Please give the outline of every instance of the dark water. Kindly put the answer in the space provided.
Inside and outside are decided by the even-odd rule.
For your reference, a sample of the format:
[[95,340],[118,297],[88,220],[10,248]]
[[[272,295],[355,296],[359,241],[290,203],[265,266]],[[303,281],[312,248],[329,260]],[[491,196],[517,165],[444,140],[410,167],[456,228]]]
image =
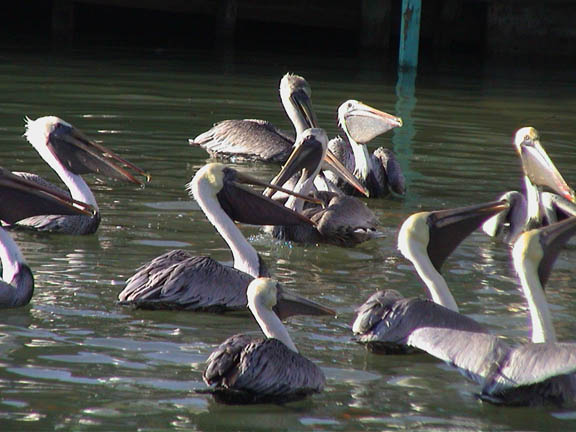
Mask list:
[[[76,237],[17,232],[15,236],[36,277],[36,293],[29,307],[2,311],[0,322],[0,423],[2,430],[399,430],[563,430],[576,428],[576,411],[498,408],[480,403],[473,397],[478,388],[448,367],[425,356],[374,356],[350,340],[353,309],[379,288],[395,288],[407,296],[424,293],[411,265],[396,252],[396,227],[414,211],[459,206],[493,199],[501,192],[520,187],[520,167],[510,141],[516,128],[531,124],[540,130],[544,145],[569,183],[576,180],[574,141],[576,137],[576,92],[572,73],[560,69],[463,65],[421,70],[414,88],[413,77],[403,76],[399,82],[395,71],[360,59],[286,56],[246,52],[214,57],[213,53],[179,53],[159,51],[148,53],[76,51],[68,55],[7,53],[0,57],[0,161],[6,168],[36,172],[55,180],[55,176],[22,137],[25,116],[58,115],[151,173],[153,181],[143,188],[91,177],[104,220],[96,236]],[[350,249],[296,246],[271,240],[253,227],[241,228],[264,257],[274,275],[292,289],[337,309],[337,319],[295,318],[287,325],[300,351],[321,366],[329,379],[326,392],[302,402],[281,406],[228,407],[219,405],[192,390],[205,387],[201,380],[204,360],[218,343],[238,331],[258,332],[257,326],[247,312],[225,316],[176,312],[145,312],[119,308],[114,302],[125,281],[139,265],[172,248],[179,247],[229,263],[231,259],[226,247],[183,188],[208,157],[187,145],[187,139],[205,130],[216,121],[229,118],[264,118],[289,129],[277,95],[278,80],[287,70],[305,75],[313,89],[313,102],[320,121],[332,136],[337,133],[335,107],[352,97],[404,118],[406,126],[376,140],[377,145],[394,146],[409,179],[407,199],[371,200],[368,205],[376,211],[388,237]],[[476,232],[454,253],[443,270],[462,311],[510,338],[527,340],[530,329],[525,305],[504,246]],[[573,341],[576,327],[572,248],[560,257],[547,288],[559,340]],[[279,167],[259,164],[237,166],[269,179]]]

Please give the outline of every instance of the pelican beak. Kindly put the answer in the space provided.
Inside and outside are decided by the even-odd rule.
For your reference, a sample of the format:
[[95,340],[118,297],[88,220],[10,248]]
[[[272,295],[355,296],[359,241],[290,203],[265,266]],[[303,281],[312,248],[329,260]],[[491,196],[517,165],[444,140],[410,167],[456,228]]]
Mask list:
[[538,265],[538,275],[543,288],[548,280],[548,279],[555,261],[558,255],[566,243],[576,232],[576,217],[572,217],[559,222],[555,223],[545,227],[533,230],[523,234],[518,241],[523,237],[538,236],[542,251],[542,257]]
[[510,205],[507,201],[502,200],[453,209],[442,210],[429,212],[427,219],[427,224],[429,228],[429,239],[427,251],[431,261],[438,272],[446,259],[466,237],[479,227],[489,218],[504,210],[508,209]]
[[318,203],[317,199],[305,196],[269,183],[265,182],[243,173],[227,168],[229,170],[234,173],[233,181],[229,181],[225,182],[217,197],[223,209],[232,219],[242,223],[257,225],[296,225],[304,223],[311,225],[315,225],[310,219],[280,204],[266,196],[244,187],[241,184],[255,185],[265,187],[292,195],[311,202]]
[[0,168],[0,202],[4,203],[0,208],[0,220],[4,221],[11,224],[23,219],[34,216],[50,214],[61,215],[81,215],[94,216],[96,212],[94,208],[87,204],[74,200],[67,196],[58,192],[47,188],[39,184],[14,175],[10,171]]
[[347,182],[351,185],[361,193],[367,197],[369,197],[369,191],[360,182],[336,157],[328,148],[324,159],[325,165],[329,165],[325,168],[332,171],[341,178]]
[[376,137],[396,127],[401,127],[403,123],[401,118],[376,109],[358,101],[347,101],[350,105],[348,109],[342,115],[341,121],[352,139],[359,144],[364,144],[369,142]]
[[126,170],[130,169],[141,175],[145,176],[148,182],[151,176],[141,169],[129,162],[123,159],[107,148],[102,145],[88,139],[82,132],[70,125],[62,123],[58,123],[51,132],[48,139],[47,145],[51,152],[72,172],[76,174],[97,173],[105,176],[138,184],[143,183]]
[[307,128],[314,128],[318,127],[318,122],[309,97],[304,91],[300,89],[291,93],[290,98],[294,106],[302,113],[303,117],[307,124]]
[[548,187],[555,192],[564,197],[572,202],[576,202],[576,195],[573,189],[568,185],[547,154],[541,145],[538,133],[535,128],[521,128],[524,133],[517,134],[515,140],[516,148],[521,157],[524,174],[535,186]]
[[287,291],[278,284],[277,298],[277,302],[273,309],[281,320],[283,320],[291,316],[298,315],[328,315],[335,316],[337,312],[320,304],[295,294]]

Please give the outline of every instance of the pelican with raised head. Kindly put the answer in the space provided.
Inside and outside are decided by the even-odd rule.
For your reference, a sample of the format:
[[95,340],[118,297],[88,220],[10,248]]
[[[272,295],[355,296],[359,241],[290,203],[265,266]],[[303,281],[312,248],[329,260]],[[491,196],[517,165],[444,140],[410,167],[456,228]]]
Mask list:
[[[188,189],[209,220],[230,247],[234,261],[233,267],[226,266],[206,256],[195,256],[185,250],[175,250],[165,253],[139,268],[133,276],[129,278],[124,289],[119,295],[120,304],[149,309],[174,309],[219,312],[230,310],[244,310],[247,304],[246,291],[249,283],[256,277],[269,275],[267,269],[256,251],[235,225],[234,221],[256,225],[269,224],[279,224],[312,223],[308,218],[288,209],[266,197],[241,186],[241,183],[275,188],[290,194],[294,193],[259,180],[218,163],[212,163],[201,168],[188,185]],[[293,313],[310,314],[332,313],[319,305],[309,308],[310,302],[302,300],[301,309],[295,308]]]
[[36,216],[19,221],[16,225],[36,230],[78,235],[95,233],[100,223],[100,214],[95,197],[86,182],[82,178],[80,174],[95,173],[112,178],[131,182],[137,184],[142,184],[128,170],[129,168],[139,174],[149,177],[146,173],[134,165],[118,156],[112,151],[97,143],[88,139],[85,135],[68,123],[58,117],[48,116],[32,120],[27,118],[26,131],[25,136],[30,143],[57,174],[69,190],[69,194],[35,174],[20,172],[13,173],[65,194],[76,200],[92,206],[96,211],[94,215],[44,215]]
[[[508,192],[500,197],[510,201],[510,208],[508,212],[504,212],[487,221],[482,228],[489,235],[494,237],[502,233],[505,242],[513,244],[520,234],[527,230],[550,224],[568,217],[576,216],[576,195],[573,189],[566,182],[542,146],[538,131],[532,127],[522,127],[515,133],[513,144],[521,160],[523,172],[524,194],[514,191]],[[544,188],[550,189],[552,192],[545,191]]]
[[[376,137],[396,127],[402,127],[402,119],[381,111],[355,100],[348,100],[340,105],[338,112],[338,119],[339,125],[345,132],[347,140],[340,137],[333,139],[329,142],[328,148],[343,165],[359,179],[361,185],[368,189],[369,197],[376,198],[389,195],[391,191],[398,195],[405,195],[405,181],[400,164],[391,150],[380,147],[370,154],[367,144]],[[346,194],[356,194],[349,186],[335,178],[331,173],[327,172],[328,179],[339,186]]]
[[[314,193],[315,197],[323,201],[323,205],[316,205],[304,206],[305,201],[295,195],[287,199],[285,205],[293,210],[306,216],[315,222],[315,226],[300,224],[289,226],[276,226],[273,230],[274,237],[279,239],[304,243],[327,243],[342,246],[352,246],[371,239],[381,237],[382,233],[377,229],[379,224],[377,217],[365,204],[357,198],[327,191]],[[272,184],[283,185],[296,174],[301,171],[299,178],[293,190],[303,195],[309,194],[313,187],[315,178],[320,171],[322,162],[327,150],[328,139],[325,130],[318,128],[311,128],[300,134],[290,157],[280,172],[271,182]],[[343,177],[350,173],[343,167],[338,173]]]
[[217,400],[226,403],[282,403],[301,399],[311,394],[322,392],[325,385],[325,376],[320,368],[299,353],[287,330],[272,309],[277,306],[277,282],[268,278],[256,278],[248,286],[248,305],[266,338],[255,338],[241,333],[227,339],[209,356],[203,378],[206,384],[213,386],[211,392]]
[[466,331],[437,328],[423,328],[413,332],[408,341],[410,345],[425,351],[457,368],[468,377],[481,385],[480,399],[494,404],[519,406],[532,405],[572,405],[576,400],[576,343],[562,343],[557,340],[544,290],[554,262],[563,245],[576,231],[576,218],[570,218],[552,225],[522,233],[513,247],[513,263],[520,280],[524,295],[527,299],[532,326],[531,343],[513,347],[505,340],[493,335],[472,333]]
[[369,350],[378,353],[408,353],[416,351],[408,343],[408,339],[413,332],[422,327],[434,327],[463,330],[482,333],[487,331],[483,325],[460,313],[455,300],[440,272],[443,263],[459,244],[487,219],[496,213],[505,210],[509,204],[501,201],[495,201],[482,204],[454,209],[416,213],[407,218],[401,227],[398,236],[398,247],[401,253],[413,263],[419,276],[426,286],[431,299],[405,298],[395,290],[378,291],[356,310],[356,316],[352,329],[357,341],[366,345]]
[[[8,223],[14,223],[22,219],[43,214],[84,215],[89,216],[94,213],[94,209],[89,205],[71,199],[65,195],[28,180],[15,175],[0,167],[0,219]],[[34,280],[32,272],[21,253],[17,245],[8,232],[0,227],[0,257],[2,264],[2,280],[0,280],[0,307],[3,308],[23,306],[29,303],[34,291]]]

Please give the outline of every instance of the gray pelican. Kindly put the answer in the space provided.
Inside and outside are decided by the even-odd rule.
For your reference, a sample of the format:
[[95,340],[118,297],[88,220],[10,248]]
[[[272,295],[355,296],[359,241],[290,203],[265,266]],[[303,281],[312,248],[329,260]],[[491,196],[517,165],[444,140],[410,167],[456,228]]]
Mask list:
[[[218,163],[213,163],[200,168],[187,187],[209,220],[230,247],[235,262],[231,268],[205,256],[194,256],[185,250],[175,250],[165,253],[139,268],[133,276],[129,278],[124,289],[119,295],[120,304],[149,309],[177,309],[216,312],[245,309],[247,302],[246,291],[249,283],[256,277],[268,275],[267,269],[257,252],[234,224],[234,220],[250,224],[277,224],[312,223],[308,219],[261,195],[241,187],[241,183],[267,186],[281,189]],[[332,313],[320,305],[310,306],[310,302],[304,300],[295,313],[310,314]],[[285,301],[279,296],[278,303]]]
[[430,294],[431,300],[418,298],[405,298],[395,290],[378,291],[356,310],[356,316],[352,329],[357,341],[366,345],[368,349],[376,353],[408,353],[416,351],[406,343],[411,334],[417,329],[423,327],[441,327],[483,333],[487,330],[474,320],[459,313],[457,304],[440,272],[441,266],[454,249],[473,231],[490,216],[507,208],[507,202],[495,201],[482,204],[454,209],[416,213],[407,218],[400,229],[398,237],[398,247],[402,254],[412,262]]
[[[366,187],[371,198],[383,197],[389,195],[390,191],[400,195],[405,194],[405,180],[400,165],[391,150],[381,147],[369,155],[367,144],[377,136],[386,132],[393,128],[402,126],[402,119],[376,109],[355,100],[348,100],[340,105],[338,112],[338,123],[345,133],[348,140],[339,137],[331,140],[328,147],[338,160],[359,179],[361,184]],[[331,173],[327,173],[328,179],[342,188],[345,193],[352,194],[356,193],[351,188],[334,178]]]
[[[91,206],[71,199],[65,195],[15,175],[0,167],[0,218],[9,223],[14,223],[22,219],[32,216],[45,214],[82,215],[92,215],[94,211]],[[0,307],[5,308],[22,306],[28,304],[32,297],[34,289],[34,280],[32,272],[21,253],[17,245],[8,232],[0,227],[0,257],[2,264],[2,280],[0,280]]]
[[[38,230],[78,235],[94,233],[100,224],[100,215],[95,197],[86,182],[82,179],[81,174],[92,173],[98,173],[105,176],[134,183],[142,183],[126,170],[131,169],[140,174],[148,176],[145,172],[129,162],[119,157],[115,153],[101,145],[90,140],[82,133],[71,125],[57,117],[47,116],[35,120],[27,119],[25,136],[30,143],[57,174],[70,191],[68,195],[78,201],[88,204],[97,210],[92,216],[82,215],[44,215],[32,217],[18,222],[17,226]],[[34,174],[18,172],[14,174],[19,175],[65,194],[67,193]]]
[[528,303],[532,326],[531,343],[517,346],[512,346],[498,336],[435,328],[423,328],[411,333],[408,343],[456,367],[467,376],[481,385],[480,399],[499,405],[551,405],[562,406],[575,403],[576,397],[576,343],[562,343],[557,340],[548,304],[545,297],[544,288],[555,260],[562,246],[576,231],[576,218],[570,218],[551,225],[523,233],[515,243],[512,252],[514,266],[519,277],[523,291]]
[[278,285],[276,281],[268,278],[256,278],[248,286],[248,305],[266,338],[262,339],[240,334],[228,338],[209,356],[203,378],[206,384],[213,386],[211,392],[217,400],[226,403],[281,403],[301,399],[311,394],[322,392],[325,385],[325,377],[321,369],[299,353],[287,330],[273,311],[276,304]]
[[[371,239],[381,237],[382,233],[376,229],[379,223],[376,216],[363,202],[356,198],[331,192],[324,191],[315,193],[315,197],[323,201],[323,206],[315,205],[304,208],[304,200],[296,196],[289,197],[285,205],[293,210],[306,216],[317,224],[313,226],[301,224],[290,226],[276,226],[273,230],[274,237],[284,240],[306,243],[327,243],[342,246],[352,246]],[[299,171],[301,171],[300,177],[293,190],[306,196],[311,190],[316,176],[321,168],[321,163],[326,153],[328,140],[325,130],[318,128],[311,128],[300,134],[290,157],[278,175],[272,180],[273,184],[283,185]]]
[[[235,160],[251,160],[271,162],[284,162],[291,153],[294,142],[294,137],[287,133],[278,129],[268,121],[251,119],[243,120],[225,120],[216,124],[212,128],[193,139],[189,140],[190,145],[202,147],[213,157],[233,158]],[[280,81],[280,95],[283,106],[294,126],[297,135],[308,128],[317,126],[317,120],[311,104],[311,88],[303,77],[288,73]]]
[[[511,205],[508,212],[502,212],[486,222],[483,229],[487,234],[494,237],[502,233],[505,242],[512,244],[523,231],[549,224],[571,216],[576,216],[576,195],[574,191],[566,182],[541,145],[538,131],[532,127],[523,127],[516,132],[513,142],[516,151],[520,157],[522,165],[525,190],[524,194],[514,191],[508,192],[499,198],[509,200]],[[544,191],[543,188],[549,188],[552,192]]]

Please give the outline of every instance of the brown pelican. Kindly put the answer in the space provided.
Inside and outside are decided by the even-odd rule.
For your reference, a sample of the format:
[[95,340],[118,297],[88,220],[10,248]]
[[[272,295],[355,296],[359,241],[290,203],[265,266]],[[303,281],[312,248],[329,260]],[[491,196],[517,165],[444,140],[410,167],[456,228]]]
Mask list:
[[88,139],[85,135],[68,123],[54,116],[46,116],[35,120],[27,119],[25,136],[40,155],[51,167],[69,189],[69,194],[38,176],[30,173],[14,173],[68,195],[74,199],[92,206],[97,212],[91,216],[83,215],[44,215],[32,217],[18,222],[18,226],[44,231],[49,231],[77,235],[94,233],[100,224],[100,215],[95,197],[81,175],[88,173],[98,173],[105,176],[140,184],[142,183],[126,170],[131,169],[140,174],[148,176],[145,172],[129,162],[121,158],[105,147]]
[[454,249],[473,231],[490,216],[507,208],[507,204],[501,200],[488,203],[454,209],[416,213],[407,218],[400,229],[398,237],[398,247],[401,253],[414,264],[416,270],[429,292],[431,299],[405,298],[395,290],[380,291],[374,294],[361,306],[356,310],[356,316],[352,329],[358,342],[367,344],[368,349],[377,353],[403,353],[414,352],[413,348],[407,346],[408,339],[415,330],[422,327],[442,327],[481,333],[486,331],[482,325],[459,313],[457,304],[440,272],[441,266]]
[[[315,197],[323,200],[323,206],[315,205],[304,208],[304,200],[295,196],[289,197],[285,204],[289,208],[308,217],[315,222],[315,226],[301,224],[290,226],[276,226],[273,230],[274,237],[284,240],[307,243],[327,243],[342,246],[352,246],[368,240],[382,236],[381,232],[377,230],[378,222],[377,218],[371,210],[363,202],[356,198],[331,192],[324,191],[315,193]],[[273,184],[282,185],[301,169],[301,175],[294,188],[295,192],[306,195],[311,191],[316,176],[321,168],[321,163],[326,153],[328,140],[325,130],[318,128],[311,128],[300,134],[290,157],[278,175],[272,180]]]
[[[483,229],[487,234],[494,237],[502,233],[504,241],[512,244],[521,233],[527,230],[549,224],[571,216],[576,216],[576,195],[574,191],[566,182],[541,145],[538,131],[532,127],[523,127],[516,132],[513,142],[522,164],[525,195],[513,190],[499,197],[511,201],[509,211],[498,214],[484,224]],[[546,187],[554,192],[548,192],[542,189]]]
[[227,403],[280,403],[301,399],[311,394],[323,391],[326,379],[320,368],[299,353],[287,330],[273,311],[276,304],[278,285],[276,281],[268,278],[256,278],[248,286],[248,306],[267,339],[255,338],[240,333],[227,339],[209,356],[203,378],[206,383],[214,387],[211,391],[217,400]]
[[561,343],[557,340],[548,305],[545,297],[544,288],[555,260],[562,246],[576,231],[576,218],[570,218],[546,227],[525,232],[518,239],[513,248],[513,263],[519,277],[523,291],[528,303],[532,326],[531,343],[513,347],[497,336],[436,328],[421,328],[411,334],[408,343],[433,355],[460,369],[464,374],[483,386],[479,398],[492,403],[510,405],[535,405],[550,404],[560,406],[574,402],[576,398],[576,343]]
[[[271,162],[284,162],[291,153],[294,142],[294,137],[287,133],[278,129],[268,121],[251,119],[243,120],[225,120],[214,125],[214,127],[193,139],[189,140],[190,145],[202,147],[213,157],[231,158],[236,161],[241,160],[253,160]],[[317,120],[311,104],[311,88],[303,77],[288,73],[280,81],[280,95],[283,106],[294,126],[297,135],[308,128],[317,126]]]
[[[338,123],[345,133],[348,140],[339,137],[331,140],[328,147],[339,161],[359,179],[361,184],[367,188],[370,197],[380,197],[388,195],[391,191],[402,196],[405,191],[405,180],[400,165],[391,150],[381,147],[369,154],[367,144],[377,136],[386,132],[393,128],[402,126],[402,119],[383,112],[355,100],[348,100],[340,105],[338,112]],[[331,173],[327,173],[328,179],[342,188],[345,193],[352,194],[356,192],[334,177]]]
[[[227,243],[233,253],[234,267],[228,267],[206,256],[194,256],[185,250],[174,250],[160,256],[139,268],[119,295],[120,304],[129,305],[147,309],[178,309],[216,312],[245,309],[247,302],[246,291],[249,283],[256,277],[268,275],[267,269],[256,251],[232,221],[251,224],[277,224],[312,223],[308,219],[261,195],[241,187],[241,183],[266,186],[281,189],[218,163],[213,163],[200,168],[187,187],[207,217]],[[293,313],[312,314],[324,314],[328,311],[320,305],[310,306],[310,302],[303,300],[299,310]],[[279,296],[278,303],[283,301]],[[283,191],[291,194],[295,192]]]
[[[9,223],[14,223],[27,217],[44,214],[90,215],[94,212],[91,206],[77,201],[71,200],[68,196],[17,176],[0,167],[0,218]],[[17,245],[8,232],[0,228],[0,257],[2,264],[2,280],[0,280],[0,307],[16,307],[25,305],[30,302],[34,289],[34,280],[32,272],[23,257]]]

